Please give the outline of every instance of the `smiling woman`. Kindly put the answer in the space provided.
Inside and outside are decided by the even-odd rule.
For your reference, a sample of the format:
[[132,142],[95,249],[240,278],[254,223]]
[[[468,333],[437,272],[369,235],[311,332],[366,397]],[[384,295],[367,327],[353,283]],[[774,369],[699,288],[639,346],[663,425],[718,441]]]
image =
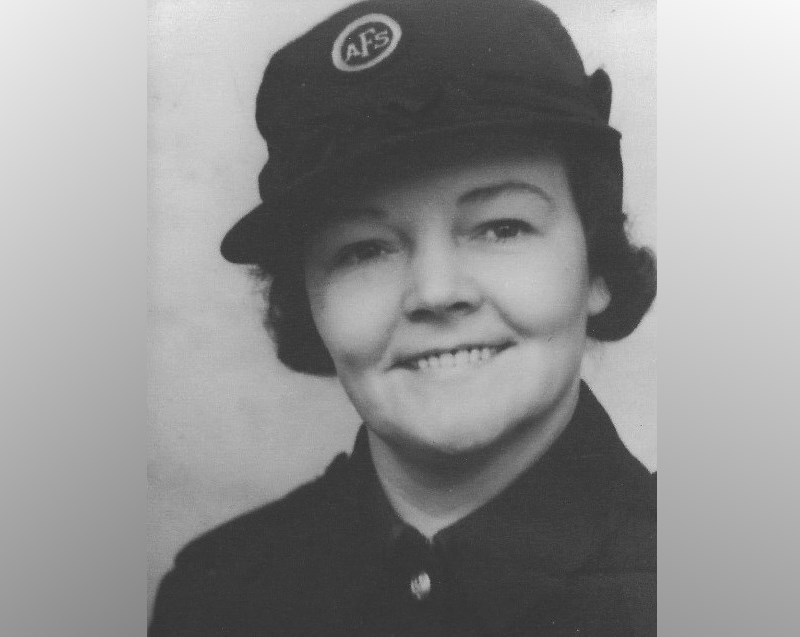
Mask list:
[[[368,192],[355,192],[335,208],[351,211],[314,231],[306,249],[305,272],[312,316],[345,390],[368,427],[368,439],[379,477],[409,465],[420,467],[417,501],[407,501],[391,481],[384,479],[384,487],[394,507],[428,537],[489,500],[542,454],[568,423],[578,399],[580,366],[585,343],[587,318],[605,310],[611,298],[602,278],[590,276],[583,231],[562,163],[554,157],[480,155],[459,161],[449,144],[436,147],[433,161],[413,165],[402,178],[374,184]],[[456,460],[459,470],[446,489],[431,488],[424,470],[429,463],[438,468]]]
[[655,477],[623,446],[610,419],[580,375],[588,340],[618,341],[633,332],[655,298],[655,258],[629,241],[622,205],[620,134],[609,125],[611,81],[602,69],[588,76],[568,34],[552,11],[531,0],[501,0],[491,3],[456,0],[370,0],[346,7],[276,53],[266,69],[255,114],[271,155],[258,180],[263,202],[226,233],[221,254],[232,263],[249,264],[267,283],[268,325],[283,364],[304,374],[336,376],[363,422],[351,454],[337,457],[324,476],[195,540],[182,550],[160,587],[151,626],[151,636],[222,635],[655,635]]
[[[503,453],[510,453],[523,422],[538,419],[537,434],[552,438],[549,430],[562,428],[574,408],[588,316],[604,311],[610,297],[601,279],[589,279],[584,236],[562,165],[553,158],[479,157],[467,163],[453,163],[450,152],[444,152],[447,164],[418,166],[401,181],[377,184],[371,192],[354,194],[346,208],[375,211],[338,220],[315,232],[306,251],[306,283],[313,318],[348,395],[375,435],[401,454],[444,454],[490,452],[503,443]],[[558,424],[542,423],[562,411]],[[535,445],[523,445],[533,454]]]

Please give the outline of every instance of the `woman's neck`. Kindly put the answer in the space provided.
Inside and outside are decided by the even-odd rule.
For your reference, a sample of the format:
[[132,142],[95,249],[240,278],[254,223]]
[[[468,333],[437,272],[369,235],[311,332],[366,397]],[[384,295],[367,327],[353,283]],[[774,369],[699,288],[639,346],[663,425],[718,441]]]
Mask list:
[[431,538],[440,530],[453,524],[495,497],[537,461],[549,448],[568,424],[576,407],[579,393],[578,382],[545,418],[520,425],[490,448],[471,455],[446,457],[435,460],[420,457],[386,441],[368,430],[371,455],[380,481],[391,504],[398,515],[425,536]]

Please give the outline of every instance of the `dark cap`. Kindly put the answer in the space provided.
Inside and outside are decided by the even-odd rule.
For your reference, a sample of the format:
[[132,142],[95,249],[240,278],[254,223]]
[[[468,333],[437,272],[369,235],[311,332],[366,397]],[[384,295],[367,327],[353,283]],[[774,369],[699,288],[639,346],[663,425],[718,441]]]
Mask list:
[[429,143],[438,136],[509,128],[549,133],[605,137],[618,148],[619,133],[608,125],[611,100],[611,81],[602,69],[589,76],[569,35],[551,9],[529,0],[369,0],[346,7],[279,51],[270,59],[257,97],[256,116],[258,128],[268,144],[269,158],[258,179],[262,204],[241,219],[226,235],[221,246],[223,257],[234,263],[267,262],[277,227],[297,212],[293,202],[334,173],[340,177],[405,145]]

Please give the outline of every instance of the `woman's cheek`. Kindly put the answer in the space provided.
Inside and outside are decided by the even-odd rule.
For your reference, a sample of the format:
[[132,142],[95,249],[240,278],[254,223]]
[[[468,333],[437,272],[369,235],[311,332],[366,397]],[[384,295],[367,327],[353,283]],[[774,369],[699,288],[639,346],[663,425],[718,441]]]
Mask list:
[[319,332],[337,364],[344,363],[350,365],[379,360],[383,357],[392,327],[397,321],[401,296],[396,277],[356,277],[352,276],[327,286],[320,299],[315,316]]
[[521,334],[546,338],[564,333],[580,332],[586,310],[588,283],[581,269],[554,268],[542,263],[526,263],[512,269],[507,269],[501,279],[498,275],[497,280],[502,281],[502,285],[495,284],[491,286],[494,307],[502,314],[505,321]]

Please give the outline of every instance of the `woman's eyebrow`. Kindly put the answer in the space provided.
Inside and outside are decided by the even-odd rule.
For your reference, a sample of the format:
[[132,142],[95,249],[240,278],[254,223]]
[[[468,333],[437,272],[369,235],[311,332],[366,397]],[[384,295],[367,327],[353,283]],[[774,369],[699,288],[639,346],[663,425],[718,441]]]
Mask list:
[[510,192],[525,192],[534,194],[542,198],[550,204],[553,205],[553,198],[545,191],[541,188],[525,181],[515,180],[508,180],[497,183],[479,187],[471,190],[461,195],[458,199],[458,204],[463,204],[487,201]]

